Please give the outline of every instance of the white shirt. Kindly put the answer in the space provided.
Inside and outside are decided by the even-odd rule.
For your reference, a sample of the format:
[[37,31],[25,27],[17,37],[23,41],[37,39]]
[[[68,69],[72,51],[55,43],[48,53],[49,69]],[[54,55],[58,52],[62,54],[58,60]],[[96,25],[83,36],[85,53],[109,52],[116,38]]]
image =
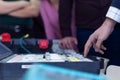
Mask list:
[[116,8],[117,7],[110,6],[110,7],[106,15],[106,17],[110,18],[114,20],[119,23],[120,23],[120,9]]

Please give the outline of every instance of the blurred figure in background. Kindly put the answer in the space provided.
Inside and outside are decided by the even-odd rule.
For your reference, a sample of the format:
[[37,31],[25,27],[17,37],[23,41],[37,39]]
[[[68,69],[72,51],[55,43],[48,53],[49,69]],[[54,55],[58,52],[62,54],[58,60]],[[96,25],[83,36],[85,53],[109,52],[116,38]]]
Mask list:
[[[61,28],[68,27],[69,30],[70,19],[69,17],[71,12],[72,4],[75,3],[76,21],[77,33],[77,37],[73,39],[74,38],[69,39],[69,40],[64,38],[64,40],[61,40],[60,46],[66,48],[74,49],[73,46],[74,45],[78,46],[78,47],[81,54],[84,50],[84,46],[90,35],[97,29],[101,26],[109,25],[110,24],[109,23],[102,25],[105,20],[106,20],[106,14],[112,1],[112,0],[81,0],[61,0],[61,3],[65,6],[61,9],[64,13],[61,13],[61,20],[61,24],[65,24],[60,27],[63,27]],[[101,46],[103,51],[105,51],[103,55],[99,54],[98,53],[97,55],[98,51],[95,52],[93,48],[96,46],[91,47],[88,54],[90,55],[106,57],[106,58],[110,59],[110,63],[108,64],[119,65],[120,65],[118,62],[120,57],[120,53],[119,55],[120,49],[119,50],[120,44],[120,38],[117,36],[120,36],[119,31],[120,33],[120,24],[116,24],[114,23],[111,25],[115,26],[114,32],[110,36],[105,42],[104,40],[104,46],[103,46]],[[117,8],[117,10],[115,9],[116,10],[111,10],[112,14],[116,11],[120,12],[119,11]],[[120,1],[116,2],[118,0],[113,0],[114,6],[114,4],[119,2]],[[91,44],[95,44],[96,43],[96,39],[95,41]],[[113,27],[110,29],[112,33],[112,31]],[[106,48],[104,47],[105,45],[107,47],[107,51]],[[65,23],[64,22],[64,21],[68,21]],[[87,54],[87,52],[83,53],[86,54]],[[64,14],[64,16],[62,16],[62,14]],[[65,36],[69,36],[71,35],[67,35]],[[107,31],[109,31],[108,28]],[[103,32],[99,33],[102,34],[102,33]],[[113,14],[112,16],[114,16]],[[68,8],[65,8],[66,7]],[[67,25],[69,26],[66,26]],[[100,29],[101,31],[101,28]]]
[[[36,35],[38,39],[39,37],[40,39],[42,35],[43,36],[42,38],[53,39],[61,39],[62,37],[61,32],[64,30],[60,30],[59,15],[59,0],[41,0],[40,3],[40,13],[39,17],[38,17],[34,19],[37,24],[33,24],[36,26],[34,26],[35,30],[35,32],[37,31]],[[71,28],[70,33],[72,30],[73,35],[75,35],[74,31],[75,32],[74,20],[72,19],[73,20],[71,25],[70,25],[72,29]],[[40,23],[44,22],[43,23],[43,24]],[[45,32],[45,36],[44,34]],[[40,32],[41,31],[43,32]]]
[[117,22],[120,23],[120,0],[113,0],[113,1],[106,15],[106,19],[100,28],[99,28],[92,34],[90,36],[87,42],[86,43],[84,53],[86,57],[88,53],[90,48],[92,45],[97,46],[93,48],[98,52],[102,54],[104,54],[104,51],[102,50],[102,46],[104,46],[103,43],[111,34],[114,30],[115,26]]
[[38,16],[39,10],[39,3],[38,5],[39,1],[37,0],[3,0],[5,1],[1,0],[0,1],[0,33],[2,33],[6,32],[10,33],[13,38],[17,38],[21,37],[27,33],[30,33],[31,35],[31,31],[33,24],[32,17],[34,17]]
[[[98,1],[91,0],[93,1],[86,0],[88,1],[84,0],[62,0],[60,1],[61,5],[59,13],[60,11],[60,21],[61,29],[65,29],[69,31],[67,32],[68,33],[64,32],[61,34],[64,35],[65,38],[62,39],[60,43],[60,46],[64,48],[67,48],[74,49],[75,46],[75,49],[78,44],[79,51],[82,52],[83,52],[84,48],[84,45],[89,35],[96,29],[100,26],[105,19],[105,15],[111,2],[111,0],[105,0],[107,1],[101,0],[96,0]],[[69,25],[70,27],[71,21],[71,17],[72,11],[71,11],[74,6],[72,5],[75,4],[75,22],[77,23],[75,23],[77,30],[77,32],[76,37],[71,37],[71,32],[69,32],[70,28]]]
[[[95,51],[100,53],[103,54],[105,53],[106,55],[105,50],[111,51],[110,52],[112,53],[108,53],[110,61],[109,64],[118,65],[120,66],[120,53],[119,55],[120,49],[120,43],[119,45],[120,40],[119,35],[120,37],[120,25],[119,25],[116,23],[118,22],[120,24],[120,0],[113,0],[111,5],[106,15],[106,19],[102,25],[96,30],[95,31],[95,32],[91,34],[85,45],[84,54],[85,58],[86,57],[88,53],[90,48],[92,47],[90,46],[94,46]],[[112,41],[109,44],[109,46],[106,46],[104,43],[108,41]],[[103,49],[103,45],[105,48],[107,49]],[[118,25],[118,28],[117,26],[117,25]]]

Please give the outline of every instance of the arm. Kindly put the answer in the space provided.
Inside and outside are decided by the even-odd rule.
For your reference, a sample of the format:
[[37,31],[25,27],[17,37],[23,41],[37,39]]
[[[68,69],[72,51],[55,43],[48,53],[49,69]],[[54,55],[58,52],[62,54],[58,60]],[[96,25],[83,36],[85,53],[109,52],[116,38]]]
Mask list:
[[84,56],[86,57],[88,53],[91,46],[93,45],[94,48],[96,52],[98,52],[102,54],[104,54],[104,51],[102,50],[106,50],[106,47],[104,47],[103,42],[103,41],[107,39],[114,29],[115,24],[118,22],[120,23],[120,0],[113,0],[113,1],[106,15],[106,17],[107,17],[102,26],[95,31],[89,38],[85,45],[84,50]]
[[39,10],[39,1],[37,0],[30,0],[30,4],[26,7],[15,11],[10,13],[9,15],[22,18],[34,17],[38,16]]
[[114,29],[114,27],[116,23],[115,21],[109,18],[107,18],[101,27],[96,30],[89,38],[86,43],[84,49],[84,56],[86,57],[88,53],[91,46],[93,46],[96,52],[98,52],[102,54],[104,54],[104,50],[106,50],[106,47],[104,47],[103,42],[103,41],[107,39]]
[[28,2],[26,1],[19,1],[9,2],[0,0],[0,14],[7,14],[13,11],[24,7],[28,5]]

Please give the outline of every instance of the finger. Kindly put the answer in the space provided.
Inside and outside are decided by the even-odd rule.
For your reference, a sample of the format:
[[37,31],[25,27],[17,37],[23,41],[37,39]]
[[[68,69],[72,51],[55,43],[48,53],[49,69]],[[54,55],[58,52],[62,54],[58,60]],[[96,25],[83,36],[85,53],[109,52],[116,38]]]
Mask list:
[[72,41],[72,46],[74,50],[75,50],[79,49],[77,48],[78,42],[76,38],[75,37]]
[[60,45],[60,48],[64,48],[65,50],[66,46],[66,39],[62,39],[62,41],[61,39],[59,45],[60,43],[59,47]]
[[95,52],[97,52],[101,54],[104,54],[104,51],[101,49],[95,49]]
[[103,46],[105,45],[101,45],[101,47],[99,51],[98,52],[102,54],[104,54],[104,51],[108,49],[105,47]]
[[103,45],[100,47],[104,50],[107,50],[107,48]]
[[74,45],[75,46],[73,43],[69,43],[69,47],[70,49],[74,49]]
[[98,39],[95,45],[95,46],[98,50],[102,49],[102,45],[103,41],[102,39]]
[[63,40],[63,48],[68,49],[68,44],[66,40]]
[[77,45],[78,45],[78,42],[76,38],[72,39],[74,40],[74,44]]
[[73,50],[77,51],[78,52],[79,51],[77,45],[74,44],[73,46]]
[[91,46],[92,46],[92,43],[88,44],[89,43],[85,44],[84,51],[84,57],[87,57],[89,51]]
[[69,49],[73,49],[73,45],[71,44],[73,44],[71,40],[68,40],[66,44],[67,48]]
[[91,38],[93,37],[91,35],[85,45],[84,50],[84,57],[87,57],[88,53],[90,49],[90,48],[95,40],[95,38]]
[[103,44],[103,40],[102,39],[98,39],[95,45],[96,49],[95,47],[96,50],[95,51],[100,53],[103,54],[104,54],[104,49],[107,49],[101,44]]
[[[107,49],[105,47],[101,46],[100,48],[97,47],[96,44],[93,44],[93,46],[95,50],[95,52],[98,52],[98,53],[104,54],[104,49]],[[104,48],[104,49],[103,49]]]

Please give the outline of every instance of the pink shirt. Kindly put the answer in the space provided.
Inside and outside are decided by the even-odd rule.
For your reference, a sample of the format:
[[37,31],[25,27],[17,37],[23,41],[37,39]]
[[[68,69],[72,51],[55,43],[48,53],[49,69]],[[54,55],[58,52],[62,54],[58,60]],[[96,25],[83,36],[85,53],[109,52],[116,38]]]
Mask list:
[[[46,36],[48,40],[49,38],[50,40],[55,39],[61,39],[62,38],[60,29],[59,20],[59,16],[58,12],[55,8],[49,1],[50,0],[41,0],[40,5],[40,12],[44,23]],[[75,23],[73,19],[72,18],[71,29],[73,36],[75,36],[75,24],[73,23]]]

